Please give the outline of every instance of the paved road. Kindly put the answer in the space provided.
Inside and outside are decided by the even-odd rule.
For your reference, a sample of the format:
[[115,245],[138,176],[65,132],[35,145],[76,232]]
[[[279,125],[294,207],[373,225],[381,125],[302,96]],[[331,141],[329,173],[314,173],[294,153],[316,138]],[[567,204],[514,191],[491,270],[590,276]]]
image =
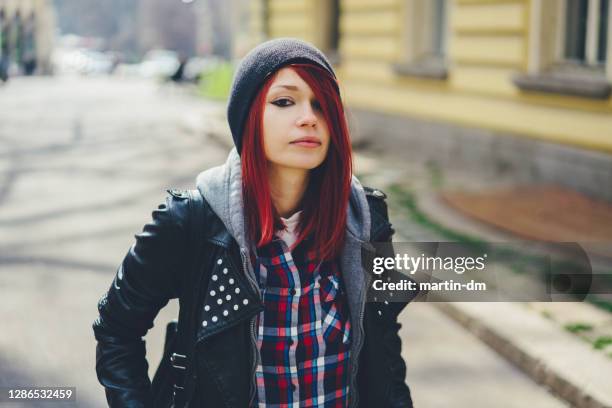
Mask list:
[[[7,87],[0,88],[0,306],[0,385],[77,386],[78,407],[106,407],[103,390],[94,375],[95,351],[91,324],[96,315],[96,301],[110,284],[117,266],[151,212],[163,200],[166,188],[190,188],[199,170],[224,162],[227,149],[182,125],[187,120],[213,107],[189,94],[134,80],[95,78],[33,78],[12,80]],[[412,303],[402,315],[404,351],[409,367],[408,379],[418,407],[558,407],[562,404],[429,305]],[[176,304],[172,303],[158,315],[156,327],[146,336],[151,376],[160,358],[164,323],[176,315]]]
[[[165,188],[190,188],[200,170],[223,162],[227,152],[199,135],[189,134],[181,125],[185,117],[206,109],[206,105],[193,97],[144,82],[101,79],[49,78],[11,80],[8,87],[0,88],[0,283],[2,328],[0,332],[0,385],[76,385],[80,407],[106,407],[103,390],[95,377],[95,348],[91,325],[96,315],[96,301],[108,287],[118,265],[137,233],[166,194]],[[176,314],[176,305],[172,304],[158,316],[158,324],[147,337],[151,376],[160,358],[163,323]]]

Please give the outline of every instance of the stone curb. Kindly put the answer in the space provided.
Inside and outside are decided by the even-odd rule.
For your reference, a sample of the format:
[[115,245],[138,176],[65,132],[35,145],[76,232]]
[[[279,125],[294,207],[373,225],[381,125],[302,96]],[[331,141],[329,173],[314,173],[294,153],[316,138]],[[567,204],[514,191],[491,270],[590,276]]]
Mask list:
[[[612,408],[612,388],[609,383],[612,376],[612,362],[607,363],[604,358],[596,352],[587,348],[571,335],[564,333],[552,324],[527,311],[521,311],[519,305],[504,303],[435,303],[436,307],[461,325],[502,356],[514,364],[536,382],[545,386],[554,394],[579,408]],[[479,311],[483,306],[492,310],[485,312]]]

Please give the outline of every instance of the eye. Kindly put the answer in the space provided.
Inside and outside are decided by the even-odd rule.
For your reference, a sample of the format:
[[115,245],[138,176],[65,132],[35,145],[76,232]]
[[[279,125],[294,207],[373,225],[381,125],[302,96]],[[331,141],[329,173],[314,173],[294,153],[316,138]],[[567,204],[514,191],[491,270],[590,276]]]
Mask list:
[[293,103],[290,99],[286,98],[281,98],[272,102],[272,104],[273,104],[280,107],[284,107],[291,106],[290,104],[294,104]]
[[316,100],[312,102],[312,105],[315,110],[321,111],[322,110],[321,103],[320,105],[319,101]]

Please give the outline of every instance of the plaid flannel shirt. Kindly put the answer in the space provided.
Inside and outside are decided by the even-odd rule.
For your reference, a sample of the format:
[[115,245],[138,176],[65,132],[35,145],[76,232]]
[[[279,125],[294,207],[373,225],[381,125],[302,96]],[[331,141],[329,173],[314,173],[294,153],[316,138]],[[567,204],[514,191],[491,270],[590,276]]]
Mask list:
[[257,317],[258,336],[257,344],[261,359],[256,369],[257,391],[256,403],[258,407],[347,407],[349,383],[348,379],[349,369],[350,324],[348,305],[343,287],[338,260],[318,262],[315,250],[310,250],[313,242],[312,238],[305,239],[291,252],[284,241],[275,236],[271,242],[257,251],[258,255],[255,261],[255,269],[264,302],[264,309]]

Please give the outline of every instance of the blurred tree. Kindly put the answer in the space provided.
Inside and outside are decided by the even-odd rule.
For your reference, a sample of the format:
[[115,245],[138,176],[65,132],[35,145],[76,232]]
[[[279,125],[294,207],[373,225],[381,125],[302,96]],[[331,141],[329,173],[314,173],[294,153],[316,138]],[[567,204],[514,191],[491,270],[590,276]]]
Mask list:
[[141,0],[54,0],[58,19],[58,26],[63,34],[69,33],[84,36],[100,37],[105,39],[107,48],[112,50],[121,51],[128,54],[139,52],[137,34],[138,6]]
[[170,49],[178,52],[185,57],[189,57],[195,55],[196,27],[196,14],[194,10],[194,3],[187,3],[177,0],[139,0],[139,43],[141,50],[145,50],[153,48],[161,48]]
[[191,5],[175,0],[54,0],[58,17],[58,23],[62,33],[104,38],[107,49],[124,52],[129,55],[135,53],[140,56],[152,48],[166,48],[174,50],[186,56],[194,55],[195,47],[196,17]]

